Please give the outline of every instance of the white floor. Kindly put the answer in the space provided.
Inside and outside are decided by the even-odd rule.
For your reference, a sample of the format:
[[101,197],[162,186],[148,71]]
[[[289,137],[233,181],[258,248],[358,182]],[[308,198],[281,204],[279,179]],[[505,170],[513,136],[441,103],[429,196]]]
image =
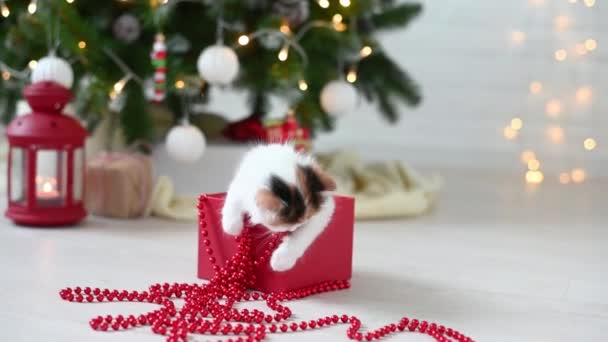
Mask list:
[[[440,322],[458,329],[480,341],[552,341],[606,341],[608,334],[608,216],[606,208],[608,183],[599,181],[578,185],[563,186],[550,181],[534,192],[526,191],[519,177],[481,172],[443,171],[447,184],[436,211],[425,217],[410,220],[357,223],[356,232],[353,285],[351,290],[318,296],[289,304],[298,318],[313,318],[327,313],[342,312],[360,316],[365,324],[372,327],[407,315]],[[145,328],[121,333],[93,332],[88,326],[88,320],[97,314],[118,313],[140,313],[154,307],[148,304],[81,304],[62,302],[57,293],[61,287],[77,285],[92,285],[112,288],[143,289],[149,283],[163,281],[196,281],[196,226],[152,219],[125,221],[92,218],[78,228],[38,229],[16,227],[4,219],[0,223],[0,335],[4,341],[160,341]],[[270,338],[271,341],[345,340],[345,326]],[[402,334],[387,340],[412,341],[431,341],[426,336]]]

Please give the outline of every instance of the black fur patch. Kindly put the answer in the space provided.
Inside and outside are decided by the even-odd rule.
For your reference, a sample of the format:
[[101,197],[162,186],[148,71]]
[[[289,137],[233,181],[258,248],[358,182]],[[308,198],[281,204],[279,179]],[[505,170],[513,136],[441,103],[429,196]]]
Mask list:
[[314,209],[318,209],[322,203],[323,198],[320,193],[325,190],[325,187],[313,169],[310,167],[299,166],[304,174],[305,178],[305,186],[307,187],[309,195],[309,200],[310,204]]
[[270,179],[270,189],[274,195],[276,195],[284,204],[283,208],[280,210],[279,214],[283,221],[287,223],[296,223],[302,218],[306,211],[306,207],[303,196],[298,189],[289,187],[289,185],[276,175],[272,175]]

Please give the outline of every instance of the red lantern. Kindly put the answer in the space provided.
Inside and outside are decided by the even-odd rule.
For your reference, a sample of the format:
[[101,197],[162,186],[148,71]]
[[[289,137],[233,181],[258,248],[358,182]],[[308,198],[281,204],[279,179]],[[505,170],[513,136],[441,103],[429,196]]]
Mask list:
[[15,118],[8,127],[6,132],[10,146],[8,164],[8,208],[5,215],[18,224],[37,226],[53,226],[73,224],[82,220],[87,215],[83,205],[84,191],[84,143],[86,136],[86,131],[78,121],[62,114],[62,110],[73,96],[69,90],[53,82],[39,82],[26,87],[23,93],[34,113]]

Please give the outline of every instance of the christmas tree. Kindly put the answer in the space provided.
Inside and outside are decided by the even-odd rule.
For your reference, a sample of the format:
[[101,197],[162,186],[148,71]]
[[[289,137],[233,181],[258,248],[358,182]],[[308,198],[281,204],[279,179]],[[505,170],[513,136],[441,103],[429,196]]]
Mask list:
[[[11,119],[24,86],[30,82],[30,75],[41,59],[51,53],[68,62],[73,70],[73,86],[76,111],[90,128],[115,111],[128,143],[139,139],[153,141],[159,136],[150,112],[153,106],[167,106],[176,120],[183,116],[187,104],[208,101],[209,87],[227,85],[246,90],[249,97],[252,118],[260,119],[267,110],[270,94],[283,97],[291,104],[300,124],[313,130],[333,128],[334,118],[330,112],[345,108],[340,97],[360,94],[366,99],[377,103],[381,113],[391,122],[398,120],[397,99],[413,106],[420,102],[421,96],[417,84],[384,53],[376,38],[379,31],[404,27],[421,12],[421,5],[387,0],[321,0],[315,1],[293,0],[124,0],[118,1],[52,0],[0,1],[0,72],[0,104],[5,124]],[[329,96],[321,94],[334,80],[340,80]],[[348,84],[356,87],[357,93],[349,93]],[[217,51],[207,51],[211,46],[223,47]]]

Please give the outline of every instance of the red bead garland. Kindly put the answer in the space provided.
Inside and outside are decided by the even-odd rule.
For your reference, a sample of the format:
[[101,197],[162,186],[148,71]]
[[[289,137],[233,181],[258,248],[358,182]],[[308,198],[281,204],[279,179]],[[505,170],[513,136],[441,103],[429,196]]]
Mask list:
[[[268,333],[272,334],[294,332],[300,330],[315,329],[338,324],[349,324],[346,335],[349,339],[359,341],[373,341],[398,332],[415,332],[427,334],[439,342],[472,342],[472,339],[457,331],[437,324],[404,317],[399,321],[366,333],[360,332],[361,320],[355,316],[350,316],[345,314],[328,316],[314,320],[286,323],[280,323],[292,317],[291,310],[280,303],[290,300],[299,299],[319,293],[347,289],[351,284],[347,281],[331,281],[293,291],[274,293],[247,292],[255,282],[254,269],[265,263],[283,236],[279,234],[274,235],[260,258],[254,260],[250,253],[252,240],[249,229],[245,229],[244,233],[236,238],[239,243],[238,252],[221,267],[217,266],[210,240],[204,240],[207,253],[216,273],[208,284],[167,283],[151,285],[148,291],[137,291],[115,290],[85,287],[65,288],[59,294],[63,300],[75,302],[99,302],[122,301],[155,303],[162,306],[158,309],[141,315],[98,316],[90,320],[89,324],[95,330],[107,331],[125,330],[140,326],[150,326],[153,333],[165,336],[167,342],[187,341],[188,334],[225,335],[233,336],[220,341],[230,342],[259,341],[264,339]],[[259,310],[235,309],[234,304],[238,302],[263,300],[274,313],[270,314]],[[184,305],[177,309],[171,298],[183,298]],[[207,236],[206,225],[201,222],[203,236]]]

